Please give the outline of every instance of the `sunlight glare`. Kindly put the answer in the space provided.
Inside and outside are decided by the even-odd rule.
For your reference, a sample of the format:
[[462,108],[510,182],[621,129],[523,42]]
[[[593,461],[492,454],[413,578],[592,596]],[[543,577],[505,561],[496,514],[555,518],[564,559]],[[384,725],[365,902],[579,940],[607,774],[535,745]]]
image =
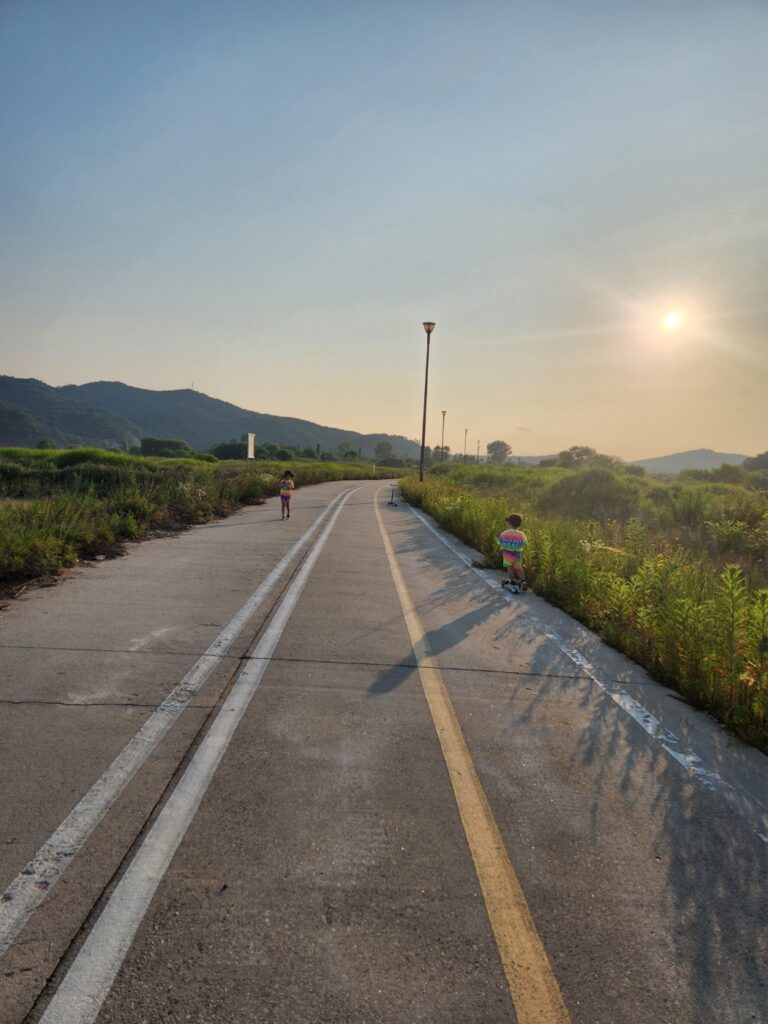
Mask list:
[[666,331],[673,331],[677,330],[683,325],[685,318],[685,313],[681,310],[671,310],[664,315],[661,322],[661,328]]

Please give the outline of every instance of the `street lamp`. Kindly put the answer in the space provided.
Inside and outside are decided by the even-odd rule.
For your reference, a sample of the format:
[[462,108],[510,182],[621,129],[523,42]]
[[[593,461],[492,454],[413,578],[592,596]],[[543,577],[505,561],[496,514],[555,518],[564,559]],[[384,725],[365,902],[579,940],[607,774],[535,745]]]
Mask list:
[[479,465],[480,463],[480,442],[478,439],[477,444],[477,449],[476,464]]
[[464,466],[466,463],[466,454],[467,442],[468,428],[464,428],[464,432],[465,436],[464,439],[463,462]]
[[442,423],[441,446],[441,450],[440,461],[442,464],[444,457],[444,452],[445,448],[444,443],[445,418],[447,410],[442,410]]
[[423,483],[424,475],[425,438],[426,428],[427,404],[428,375],[430,342],[430,336],[436,325],[434,322],[424,322],[423,326],[425,330],[427,338],[424,398],[420,464],[419,477],[419,481]]

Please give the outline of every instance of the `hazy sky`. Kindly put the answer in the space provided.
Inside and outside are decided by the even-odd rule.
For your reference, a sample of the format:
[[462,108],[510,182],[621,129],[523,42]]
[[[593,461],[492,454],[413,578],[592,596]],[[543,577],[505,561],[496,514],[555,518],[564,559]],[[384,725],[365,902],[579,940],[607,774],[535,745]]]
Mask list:
[[[440,409],[447,409],[446,442],[456,451],[502,437],[520,454],[543,454],[581,443],[631,459],[702,446],[751,455],[768,447],[768,5],[764,0],[462,0],[269,2],[226,0],[6,0],[0,3],[0,372],[62,384],[109,379],[161,390],[189,386],[242,406],[358,430],[420,435],[425,346],[422,320],[433,319],[428,443],[440,443]],[[680,330],[663,331],[659,321],[670,309],[686,312]]]

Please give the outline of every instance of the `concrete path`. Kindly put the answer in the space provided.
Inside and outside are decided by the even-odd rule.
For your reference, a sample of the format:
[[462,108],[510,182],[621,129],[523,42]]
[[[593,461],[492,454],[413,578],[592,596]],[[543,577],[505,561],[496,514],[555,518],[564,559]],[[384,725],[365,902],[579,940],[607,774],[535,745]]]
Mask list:
[[506,596],[497,585],[500,576],[471,569],[472,554],[403,504],[393,509],[381,484],[344,482],[297,490],[291,521],[281,522],[275,500],[181,535],[133,546],[124,558],[78,569],[57,587],[30,593],[0,615],[0,891],[0,1021],[4,1024],[183,1022],[434,1022],[549,1024],[742,1024],[768,1021],[768,810],[768,759],[737,741],[534,594]]

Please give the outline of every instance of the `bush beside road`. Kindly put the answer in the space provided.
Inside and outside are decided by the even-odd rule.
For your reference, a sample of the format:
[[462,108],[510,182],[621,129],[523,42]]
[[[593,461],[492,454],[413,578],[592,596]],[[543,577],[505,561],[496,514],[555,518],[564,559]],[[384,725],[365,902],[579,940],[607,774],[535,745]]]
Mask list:
[[536,591],[579,621],[751,742],[768,752],[768,495],[764,491],[716,483],[664,483],[609,469],[576,472],[562,469],[449,467],[432,473],[423,485],[413,476],[399,483],[404,499],[428,512],[441,526],[483,554],[489,565],[501,567],[497,538],[510,511],[520,512],[530,542],[525,566]]

